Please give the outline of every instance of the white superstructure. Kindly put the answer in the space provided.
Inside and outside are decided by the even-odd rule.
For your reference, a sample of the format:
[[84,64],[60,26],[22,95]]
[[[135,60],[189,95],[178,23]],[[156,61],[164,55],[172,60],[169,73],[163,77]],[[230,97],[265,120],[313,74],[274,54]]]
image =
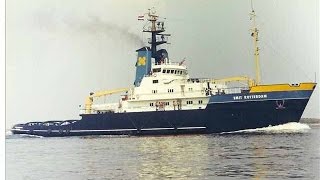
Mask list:
[[144,76],[139,86],[130,88],[122,97],[118,103],[92,105],[92,113],[114,112],[118,113],[131,112],[160,111],[180,110],[199,109],[205,109],[209,99],[212,94],[223,93],[228,93],[227,85],[223,84],[218,84],[211,80],[207,79],[190,79],[186,66],[182,63],[173,63],[166,61],[167,62],[156,64],[152,64],[152,71],[148,74]]
[[[90,114],[111,112],[116,113],[139,112],[162,111],[184,110],[197,109],[205,109],[209,101],[210,97],[214,95],[234,93],[240,93],[242,89],[228,88],[225,83],[237,81],[245,81],[250,87],[256,84],[255,81],[245,76],[226,78],[218,80],[212,79],[200,79],[190,78],[188,74],[187,68],[183,62],[175,63],[170,61],[166,49],[160,49],[156,47],[167,42],[167,38],[171,34],[164,34],[165,31],[164,22],[158,21],[159,17],[149,10],[145,17],[148,23],[144,27],[143,32],[151,33],[151,37],[148,41],[151,47],[145,46],[135,51],[138,53],[136,64],[136,74],[134,82],[134,87],[103,91],[92,93],[86,100],[84,112],[80,113]],[[94,98],[109,95],[120,92],[126,92],[117,103],[101,104],[94,104]]]

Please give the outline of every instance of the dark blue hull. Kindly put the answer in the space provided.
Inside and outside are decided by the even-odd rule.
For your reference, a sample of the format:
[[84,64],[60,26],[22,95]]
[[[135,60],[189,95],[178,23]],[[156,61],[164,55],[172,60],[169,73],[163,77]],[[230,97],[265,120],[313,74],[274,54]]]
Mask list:
[[311,95],[312,91],[296,94],[296,97],[285,98],[280,93],[280,98],[273,98],[274,94],[268,96],[271,98],[244,100],[245,101],[230,100],[236,95],[227,95],[215,96],[211,98],[206,109],[166,111],[142,112],[120,113],[90,114],[84,114],[81,119],[67,125],[41,126],[25,126],[20,130],[13,129],[12,132],[16,134],[29,134],[43,136],[74,136],[97,135],[156,135],[179,134],[190,134],[195,133],[199,134],[208,133],[217,133],[234,131],[246,129],[251,129],[277,125],[286,123],[299,121]]

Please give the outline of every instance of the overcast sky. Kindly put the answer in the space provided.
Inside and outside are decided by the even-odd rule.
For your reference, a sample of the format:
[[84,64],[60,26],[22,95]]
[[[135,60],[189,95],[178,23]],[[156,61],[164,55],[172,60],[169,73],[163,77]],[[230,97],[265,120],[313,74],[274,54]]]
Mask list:
[[[11,0],[6,3],[6,128],[20,122],[70,119],[78,118],[79,109],[78,105],[83,104],[86,96],[92,91],[125,87],[133,84],[135,71],[136,50],[145,44],[147,35],[142,35],[141,31],[143,23],[137,21],[137,16],[143,14],[151,7],[156,7],[159,15],[167,18],[167,32],[172,34],[170,45],[166,45],[171,61],[180,61],[185,57],[191,77],[205,77],[220,78],[241,75],[254,76],[254,66],[252,46],[252,41],[249,31],[251,23],[248,15],[250,8],[250,0],[157,0],[97,0],[93,1],[87,0]],[[257,21],[260,32],[260,38],[262,78],[263,83],[309,82],[314,81],[316,72],[319,84],[319,10],[318,0],[254,0],[254,5],[257,15]],[[318,86],[307,107],[303,116],[320,118],[319,97],[319,88]]]

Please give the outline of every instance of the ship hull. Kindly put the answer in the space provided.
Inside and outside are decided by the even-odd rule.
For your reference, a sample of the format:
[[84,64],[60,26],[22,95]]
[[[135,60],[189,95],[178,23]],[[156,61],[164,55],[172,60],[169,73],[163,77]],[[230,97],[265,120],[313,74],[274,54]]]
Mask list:
[[180,134],[203,134],[227,132],[265,127],[283,124],[290,122],[297,122],[299,121],[311,95],[312,91],[300,91],[298,92],[283,92],[263,94],[259,93],[245,97],[243,94],[239,94],[212,96],[206,109],[165,111],[143,112],[119,113],[89,114],[83,114],[82,119],[66,126],[58,126],[47,128],[39,128],[29,129],[26,127],[18,130],[12,129],[13,134],[29,134],[43,136],[75,136],[98,135],[157,135]]

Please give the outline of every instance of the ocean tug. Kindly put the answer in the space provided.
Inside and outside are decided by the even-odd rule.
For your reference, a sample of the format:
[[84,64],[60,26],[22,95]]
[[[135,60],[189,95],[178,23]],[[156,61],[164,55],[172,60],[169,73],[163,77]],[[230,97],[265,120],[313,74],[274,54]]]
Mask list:
[[[227,132],[265,127],[299,121],[312,93],[317,84],[311,82],[295,84],[261,84],[259,62],[258,31],[255,21],[255,11],[250,12],[250,19],[254,22],[250,32],[254,43],[254,55],[256,78],[252,79],[246,76],[234,77],[219,79],[190,78],[187,68],[183,61],[174,63],[169,57],[166,49],[160,49],[159,45],[167,43],[169,34],[164,34],[165,30],[164,22],[151,10],[143,16],[138,18],[148,21],[142,32],[151,33],[150,46],[141,47],[137,50],[136,73],[133,87],[91,93],[86,99],[84,106],[80,113],[81,120],[72,120],[37,122],[32,122],[14,125],[11,131],[15,134],[26,134],[50,137],[55,136],[115,135],[157,135],[180,134],[203,134]],[[117,93],[123,93],[118,103],[99,104],[93,103],[99,98],[111,95]],[[246,85],[239,87],[230,86],[235,82],[241,82]]]

